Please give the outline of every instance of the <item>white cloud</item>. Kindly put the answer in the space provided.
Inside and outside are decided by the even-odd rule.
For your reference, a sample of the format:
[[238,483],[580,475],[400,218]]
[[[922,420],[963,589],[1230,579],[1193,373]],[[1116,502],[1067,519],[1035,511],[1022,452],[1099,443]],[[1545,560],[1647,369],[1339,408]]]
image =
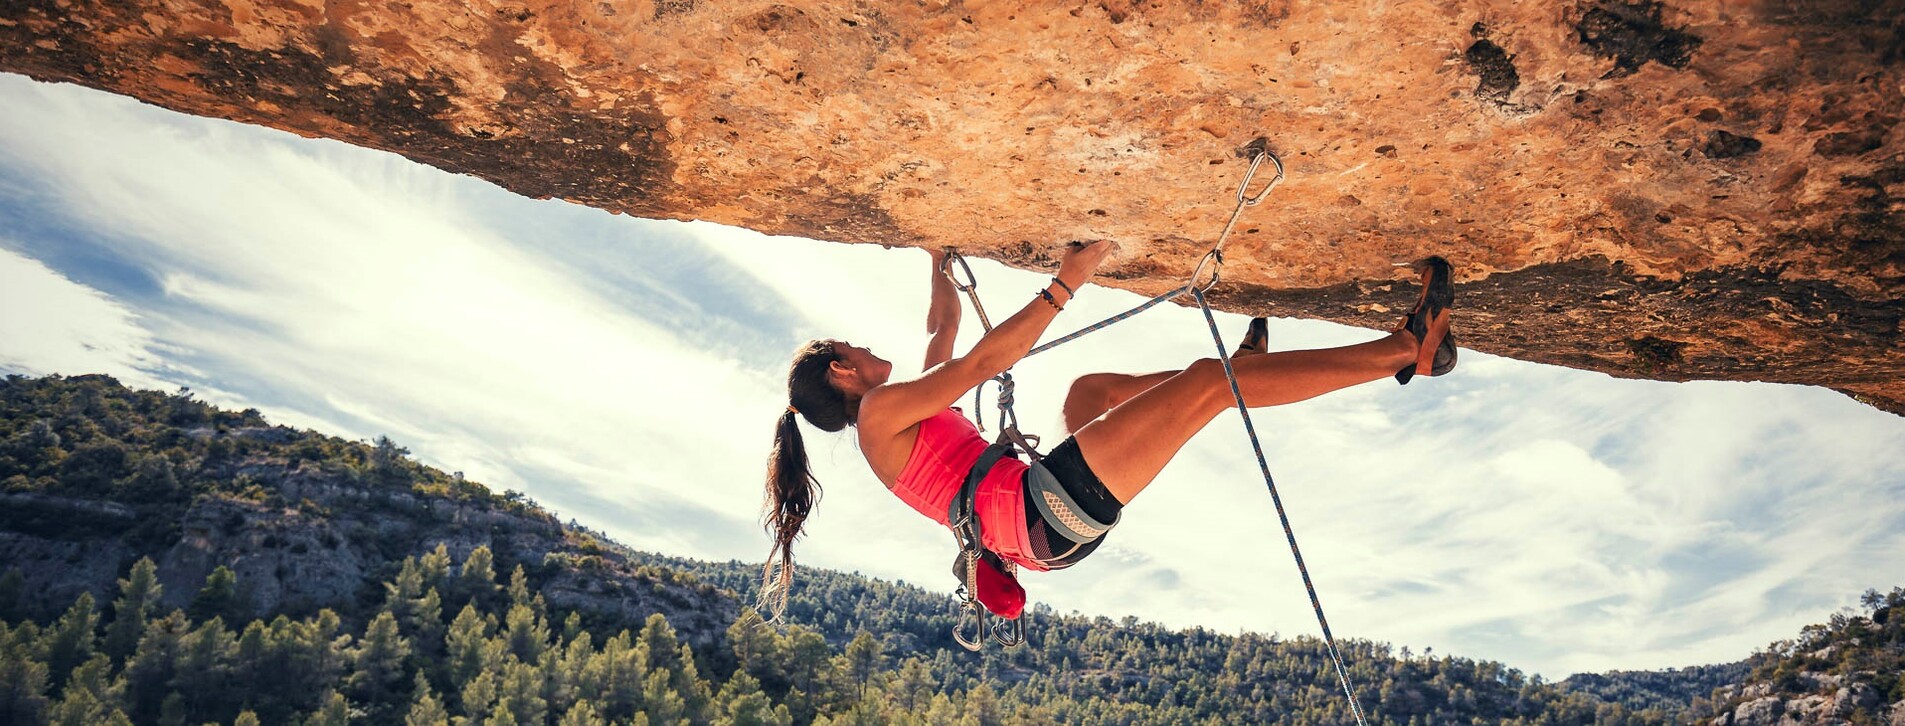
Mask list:
[[6,311],[0,315],[0,370],[30,375],[66,372],[109,372],[130,386],[161,387],[161,381],[145,371],[163,367],[163,354],[152,350],[156,342],[140,325],[138,315],[108,296],[65,277],[41,263],[5,248],[7,241],[0,238],[0,310]]
[[[925,309],[925,254],[829,244],[702,225],[640,221],[520,197],[381,154],[227,123],[184,118],[116,98],[0,77],[0,211],[66,233],[0,238],[0,278],[7,310],[55,310],[53,316],[0,315],[0,363],[31,372],[104,370],[141,386],[189,386],[220,405],[258,407],[277,421],[356,438],[388,433],[426,461],[531,497],[638,547],[695,557],[759,559],[767,545],[755,522],[771,423],[785,405],[784,366],[794,344],[809,337],[846,337],[916,371]],[[1825,391],[1785,386],[1632,382],[1466,352],[1455,376],[1399,386],[1383,381],[1252,415],[1335,633],[1494,659],[1556,677],[1578,670],[1663,667],[1736,659],[1905,572],[1905,469],[1900,420]],[[1071,571],[1029,577],[1033,598],[1059,609],[1207,627],[1312,634],[1317,627],[1237,415],[1230,413],[1199,435],[1133,506],[1101,551]],[[949,589],[950,537],[880,490],[850,437],[805,430],[827,496],[798,551],[804,563]],[[1178,367],[1213,350],[1197,310],[1168,305],[1018,366],[1022,425],[1057,444],[1059,403],[1071,377],[1090,371],[1146,372]],[[1000,320],[1028,301],[1046,276],[974,261],[989,313]],[[1273,320],[1273,348],[1311,348],[1367,340],[1377,333],[1312,322]],[[1142,297],[1091,286],[1060,317],[1054,336],[1136,305]],[[1245,319],[1222,315],[1223,333],[1237,336]],[[963,341],[978,338],[978,318],[967,313]]]

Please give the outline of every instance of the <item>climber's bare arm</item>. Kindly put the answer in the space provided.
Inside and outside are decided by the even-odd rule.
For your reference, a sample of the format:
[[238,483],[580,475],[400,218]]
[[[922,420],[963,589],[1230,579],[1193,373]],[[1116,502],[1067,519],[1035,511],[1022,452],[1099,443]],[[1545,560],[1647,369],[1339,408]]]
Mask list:
[[931,337],[927,345],[922,371],[928,370],[951,359],[955,344],[962,313],[953,282],[942,267],[946,259],[946,251],[930,251],[931,261],[930,304],[927,320],[927,331]]

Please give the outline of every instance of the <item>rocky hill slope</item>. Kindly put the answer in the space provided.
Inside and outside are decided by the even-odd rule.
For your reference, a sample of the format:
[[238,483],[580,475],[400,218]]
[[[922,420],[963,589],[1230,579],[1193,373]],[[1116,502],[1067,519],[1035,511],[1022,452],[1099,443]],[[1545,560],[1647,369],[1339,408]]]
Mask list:
[[491,551],[502,577],[521,565],[553,607],[581,612],[593,622],[638,628],[651,614],[661,613],[694,645],[718,641],[740,611],[736,596],[673,569],[635,563],[584,531],[568,528],[514,492],[501,494],[409,460],[388,439],[371,446],[267,424],[256,412],[226,413],[185,397],[127,390],[104,376],[0,381],[0,569],[17,573],[8,607],[26,616],[49,617],[67,608],[82,591],[108,603],[126,569],[139,558],[154,559],[166,609],[186,606],[217,567],[235,573],[249,615],[305,615],[327,607],[348,613],[384,598],[381,582],[395,576],[401,561],[443,548],[459,562],[480,546]]
[[1777,726],[1783,724],[1905,724],[1905,587],[1887,593],[1867,592],[1861,600],[1865,611],[1837,613],[1827,623],[1807,626],[1796,639],[1775,643],[1749,660],[1752,670],[1743,680],[1714,691],[1710,708],[1715,726]]
[[[970,656],[950,642],[951,613],[945,595],[843,573],[809,571],[789,608],[795,627],[767,630],[737,601],[756,586],[757,564],[703,562],[633,551],[553,516],[514,492],[502,494],[409,461],[395,442],[357,443],[269,425],[255,411],[223,412],[183,396],[127,390],[105,376],[0,379],[0,722],[35,723],[60,713],[98,724],[121,712],[137,723],[166,722],[168,712],[227,722],[243,709],[276,718],[368,713],[379,723],[430,707],[474,717],[502,710],[561,723],[590,723],[584,704],[618,720],[647,709],[699,723],[744,722],[742,711],[779,723],[829,720],[1012,723],[1343,723],[1344,704],[1317,641],[1081,617],[1034,606],[1027,647]],[[1843,613],[1741,663],[1664,671],[1589,674],[1550,684],[1495,663],[1343,640],[1359,701],[1383,723],[1901,724],[1905,716],[1905,591],[1867,594],[1864,613]],[[249,657],[235,634],[254,630],[276,647],[317,649],[329,670],[277,688],[261,680],[243,689],[207,687]],[[611,643],[623,629],[645,644],[681,642],[690,648],[667,666],[673,680],[621,695],[593,663],[623,657]],[[163,594],[145,630],[178,639],[148,646],[114,636],[124,608],[115,601],[145,557]],[[492,668],[509,683],[474,686],[480,673],[448,655],[475,641],[482,616],[454,612],[464,602],[489,608]],[[87,665],[87,629],[104,631],[101,665]],[[336,640],[292,635],[341,629]],[[505,687],[519,694],[512,707],[494,693]],[[547,659],[502,656],[500,652],[542,652]],[[387,611],[399,625],[376,626]]]
[[1289,179],[1239,224],[1216,297],[1225,309],[1387,327],[1409,296],[1392,264],[1436,252],[1460,260],[1463,344],[1486,352],[1633,377],[1780,381],[1828,386],[1895,413],[1905,412],[1900,300],[1905,285],[1905,0],[1576,0],[1564,3],[1373,1],[1359,3],[1046,1],[1028,3],[642,0],[589,3],[513,0],[364,3],[23,0],[0,4],[0,69],[113,91],[171,108],[384,149],[529,194],[653,218],[698,219],[832,241],[961,248],[1025,268],[1049,265],[1048,242],[1087,236],[1119,240],[1106,282],[1148,295],[1178,286],[1224,223],[1245,164],[1236,154],[1261,137],[1289,163]]

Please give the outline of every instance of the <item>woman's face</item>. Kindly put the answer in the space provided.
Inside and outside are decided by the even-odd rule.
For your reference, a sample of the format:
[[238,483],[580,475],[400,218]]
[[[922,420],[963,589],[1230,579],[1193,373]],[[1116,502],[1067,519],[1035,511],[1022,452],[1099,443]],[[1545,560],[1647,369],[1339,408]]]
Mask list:
[[849,374],[854,375],[869,388],[886,383],[890,376],[892,367],[891,363],[874,355],[869,348],[856,347],[845,341],[834,341],[832,345],[837,365],[848,370]]

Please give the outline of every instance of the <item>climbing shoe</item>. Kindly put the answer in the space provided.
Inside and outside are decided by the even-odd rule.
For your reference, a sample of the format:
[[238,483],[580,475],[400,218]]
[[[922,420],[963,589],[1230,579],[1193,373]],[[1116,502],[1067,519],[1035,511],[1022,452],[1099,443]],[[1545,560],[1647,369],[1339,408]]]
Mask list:
[[1453,300],[1452,266],[1440,256],[1433,256],[1416,263],[1415,267],[1421,274],[1422,290],[1417,301],[1398,330],[1406,330],[1416,339],[1418,346],[1417,362],[1399,370],[1394,376],[1400,384],[1406,384],[1416,375],[1436,376],[1445,374],[1454,368],[1457,358],[1454,336],[1450,330],[1451,314],[1449,310]]
[[1255,317],[1250,322],[1246,333],[1232,357],[1248,354],[1266,352],[1268,340],[1267,318],[1262,317]]

